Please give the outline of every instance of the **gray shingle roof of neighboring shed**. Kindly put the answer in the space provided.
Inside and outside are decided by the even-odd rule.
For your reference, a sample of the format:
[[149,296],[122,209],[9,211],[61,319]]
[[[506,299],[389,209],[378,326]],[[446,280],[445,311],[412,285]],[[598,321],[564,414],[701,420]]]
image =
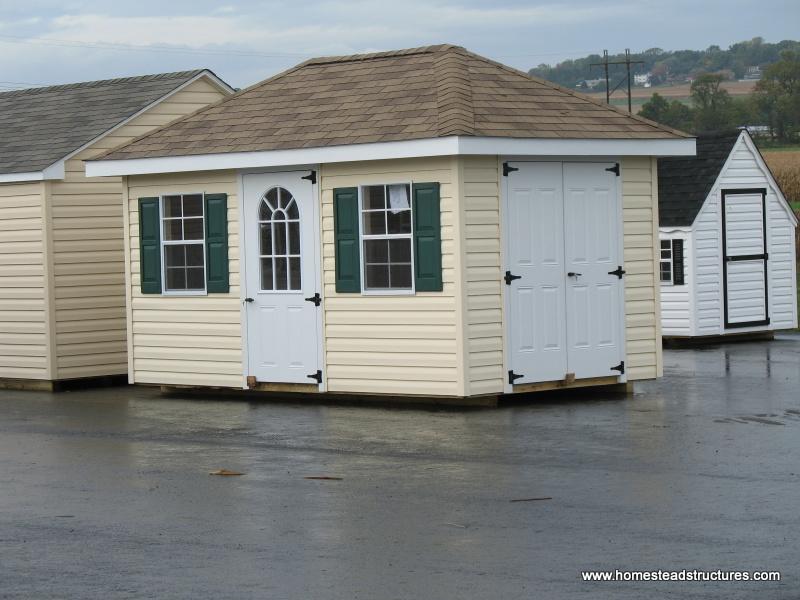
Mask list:
[[696,156],[688,157],[668,157],[658,159],[659,222],[661,226],[691,226],[711,190],[740,135],[740,131],[734,131],[715,134],[698,136],[696,142]]
[[19,90],[0,93],[0,174],[35,172],[43,170],[202,73],[207,70],[185,71]]

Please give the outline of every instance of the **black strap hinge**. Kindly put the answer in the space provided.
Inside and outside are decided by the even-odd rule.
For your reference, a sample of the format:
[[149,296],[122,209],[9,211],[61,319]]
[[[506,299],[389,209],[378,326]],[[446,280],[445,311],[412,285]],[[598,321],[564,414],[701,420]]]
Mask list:
[[307,375],[308,378],[313,379],[319,384],[323,383],[322,382],[322,372],[321,370],[317,370],[314,374]]
[[525,376],[521,374],[515,374],[513,370],[509,370],[508,373],[508,383],[512,385],[514,384],[515,380],[516,380]]
[[616,164],[612,167],[607,168],[604,170],[614,173],[618,178],[620,175],[620,164],[618,163],[614,163]]
[[519,279],[523,276],[520,276],[512,275],[510,271],[506,271],[504,277],[504,278],[506,285],[510,285],[513,280]]
[[322,301],[320,294],[317,292],[311,297],[306,298],[304,299],[305,301],[314,303],[315,306],[319,307]]
[[301,177],[301,179],[310,181],[310,183],[315,184],[317,183],[317,174],[316,170],[311,170],[309,175]]
[[508,162],[504,162],[503,165],[503,176],[507,176],[512,172],[517,171],[520,169],[510,166]]
[[617,366],[611,367],[610,371],[611,370],[619,371],[620,375],[625,373],[625,363],[626,362],[622,361]]
[[620,280],[622,277],[626,272],[622,267],[623,266],[618,266],[616,270],[608,272],[609,275],[616,275]]

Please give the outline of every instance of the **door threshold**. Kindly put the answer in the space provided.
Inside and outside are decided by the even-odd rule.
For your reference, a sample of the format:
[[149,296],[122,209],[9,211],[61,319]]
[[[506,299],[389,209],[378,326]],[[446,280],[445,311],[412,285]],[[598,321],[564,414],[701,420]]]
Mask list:
[[317,384],[303,383],[288,383],[251,381],[248,376],[248,389],[253,391],[276,392],[319,393],[319,387]]
[[568,389],[584,387],[599,386],[615,385],[620,383],[618,376],[607,376],[605,377],[596,377],[592,378],[576,379],[569,381],[565,379],[552,381],[516,384],[512,385],[512,393],[519,393],[554,390],[561,389]]

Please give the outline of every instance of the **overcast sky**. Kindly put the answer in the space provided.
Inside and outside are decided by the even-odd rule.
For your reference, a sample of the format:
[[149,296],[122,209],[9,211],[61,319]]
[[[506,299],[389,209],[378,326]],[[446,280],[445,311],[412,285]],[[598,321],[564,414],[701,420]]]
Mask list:
[[702,49],[714,44],[724,47],[759,35],[769,42],[800,38],[800,0],[621,0],[558,2],[510,0],[393,0],[387,1],[313,0],[275,1],[140,0],[124,2],[89,0],[0,0],[0,89],[62,83],[207,67],[236,87],[246,86],[312,56],[404,48],[437,43],[454,43],[521,69],[609,49],[613,54],[629,46],[634,52],[653,47],[668,49]]

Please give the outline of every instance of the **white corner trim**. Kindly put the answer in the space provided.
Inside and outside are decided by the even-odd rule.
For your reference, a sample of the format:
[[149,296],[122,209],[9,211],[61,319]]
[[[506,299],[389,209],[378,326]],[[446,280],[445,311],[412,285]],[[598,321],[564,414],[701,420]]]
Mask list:
[[86,160],[86,173],[89,177],[254,168],[376,160],[459,155],[571,156],[695,156],[695,139],[634,139],[616,140],[517,139],[511,138],[450,136],[430,139],[345,145],[287,150],[282,150],[111,160]]
[[21,173],[0,174],[0,183],[6,183],[27,182],[51,180],[59,180],[64,178],[65,172],[64,161],[61,160],[47,167],[41,171]]

